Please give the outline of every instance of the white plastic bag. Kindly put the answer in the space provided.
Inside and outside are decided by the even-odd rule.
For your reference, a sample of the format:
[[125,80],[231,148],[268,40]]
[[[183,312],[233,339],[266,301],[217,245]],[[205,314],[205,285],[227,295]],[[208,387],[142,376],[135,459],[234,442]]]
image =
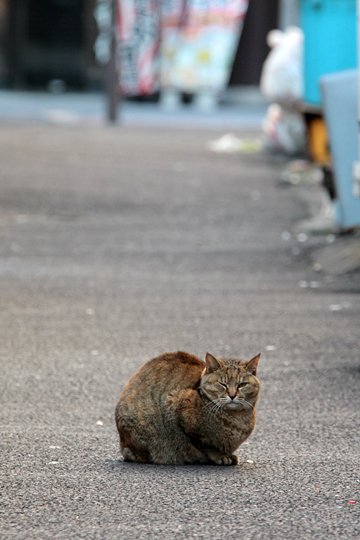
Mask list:
[[264,63],[260,83],[260,89],[265,98],[272,103],[278,103],[288,107],[299,101],[303,95],[303,33],[301,29],[296,27],[290,27],[284,32],[277,30],[273,30],[268,34],[267,41],[271,49],[270,53]]
[[276,150],[289,155],[295,155],[304,152],[305,146],[305,126],[303,118],[301,114],[297,112],[282,108],[279,104],[273,104],[268,107],[266,116],[263,123],[263,131],[265,138],[265,146],[270,150]]

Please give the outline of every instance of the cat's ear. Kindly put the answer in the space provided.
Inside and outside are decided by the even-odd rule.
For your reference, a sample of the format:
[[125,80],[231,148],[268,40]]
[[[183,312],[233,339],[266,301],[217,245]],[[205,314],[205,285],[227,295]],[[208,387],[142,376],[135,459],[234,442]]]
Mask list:
[[247,362],[246,365],[247,370],[252,374],[256,376],[258,364],[261,356],[261,353],[260,353]]
[[220,364],[216,358],[212,355],[210,353],[206,353],[205,357],[206,369],[206,373],[211,373],[215,371],[220,368]]

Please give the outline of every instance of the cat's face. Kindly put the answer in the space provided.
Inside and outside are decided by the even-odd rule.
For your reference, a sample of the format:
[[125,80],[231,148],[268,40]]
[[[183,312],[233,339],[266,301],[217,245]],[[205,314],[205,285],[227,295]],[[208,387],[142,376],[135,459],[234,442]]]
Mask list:
[[206,366],[202,375],[200,386],[201,390],[205,395],[214,405],[214,410],[230,410],[253,409],[258,396],[260,384],[256,374],[257,366],[260,358],[260,354],[248,361],[243,361],[232,359],[217,359],[213,356],[207,353],[205,360]]

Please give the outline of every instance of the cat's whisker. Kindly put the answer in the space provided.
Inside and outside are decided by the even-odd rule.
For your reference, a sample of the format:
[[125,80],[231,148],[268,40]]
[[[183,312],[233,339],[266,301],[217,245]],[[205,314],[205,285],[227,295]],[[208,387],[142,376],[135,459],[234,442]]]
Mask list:
[[221,406],[223,405],[219,402],[216,403],[216,408],[217,412],[221,411],[223,406]]
[[220,398],[216,401],[218,401],[217,406],[219,411],[223,412],[224,408],[225,407],[227,403],[227,399],[225,398]]
[[254,408],[254,406],[249,402],[245,399],[243,398],[242,397],[239,401],[244,404],[251,408]]
[[207,405],[206,407],[209,408],[211,413],[214,414],[218,413],[219,409],[219,404],[215,401],[210,401]]
[[216,407],[215,412],[217,413],[221,412],[223,408],[223,404],[221,402],[221,398],[219,398],[215,403],[215,409]]
[[208,408],[209,408],[211,413],[214,413],[216,409],[216,407],[214,403],[213,402],[210,402],[209,406],[208,404]]

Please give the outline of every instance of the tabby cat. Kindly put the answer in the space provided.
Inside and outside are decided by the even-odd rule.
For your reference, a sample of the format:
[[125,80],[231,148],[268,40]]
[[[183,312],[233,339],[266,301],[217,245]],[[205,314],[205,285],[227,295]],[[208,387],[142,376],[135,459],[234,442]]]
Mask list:
[[197,464],[204,463],[220,465],[234,465],[238,463],[238,459],[234,452],[250,435],[255,425],[255,407],[259,391],[259,381],[256,375],[260,354],[248,361],[234,359],[216,358],[207,352],[204,362],[195,356],[184,352],[175,352],[164,354],[147,362],[130,378],[121,395],[115,411],[115,417],[120,439],[120,448],[125,461],[161,464]]

